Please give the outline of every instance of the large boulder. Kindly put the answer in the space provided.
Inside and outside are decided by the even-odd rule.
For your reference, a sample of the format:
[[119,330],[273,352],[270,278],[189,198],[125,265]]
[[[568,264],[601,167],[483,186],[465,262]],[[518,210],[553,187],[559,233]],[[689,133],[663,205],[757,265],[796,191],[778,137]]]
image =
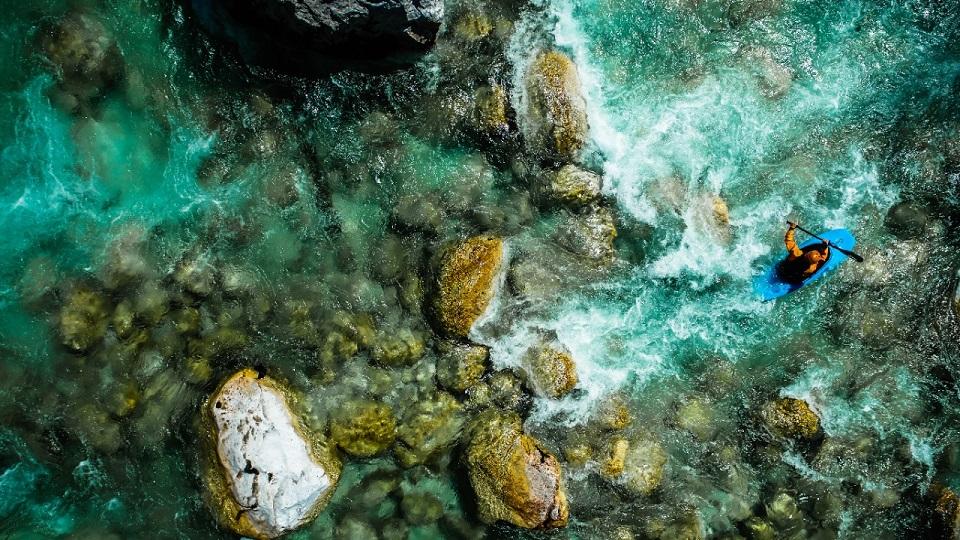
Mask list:
[[434,311],[435,319],[441,331],[451,336],[463,338],[467,336],[472,326],[488,307],[493,295],[504,252],[503,242],[500,238],[492,236],[476,236],[449,247],[440,254],[435,286]]
[[808,403],[800,399],[785,397],[768,403],[761,412],[768,430],[774,435],[782,438],[803,441],[813,441],[821,438],[823,434],[820,419],[810,407]]
[[470,441],[466,449],[466,459],[470,482],[476,495],[480,516],[485,522],[506,521],[524,529],[564,527],[567,523],[569,514],[563,483],[563,474],[558,460],[535,439],[522,431],[521,419],[517,414],[489,411],[479,416],[473,427]]
[[576,385],[578,381],[575,362],[570,352],[557,339],[545,339],[530,348],[524,356],[523,364],[529,381],[535,392],[541,396],[556,399],[566,396]]
[[531,64],[527,73],[526,92],[527,106],[524,129],[527,139],[551,157],[564,161],[574,161],[586,142],[588,127],[586,105],[582,92],[576,66],[568,56],[556,50],[539,53]]
[[561,204],[576,208],[588,206],[598,200],[601,196],[602,178],[597,174],[580,168],[571,164],[567,164],[558,170],[546,172],[540,179],[536,187],[540,198],[545,202]]
[[322,510],[332,495],[340,475],[341,464],[331,449],[318,437],[307,432],[298,416],[289,407],[295,395],[279,383],[250,369],[243,369],[225,380],[202,406],[201,423],[204,446],[203,475],[206,501],[221,524],[240,535],[259,539],[275,538],[307,524]]
[[201,23],[212,33],[237,45],[245,61],[296,73],[305,73],[335,70],[345,67],[382,69],[409,63],[433,44],[443,16],[444,4],[442,0],[192,0],[192,5]]

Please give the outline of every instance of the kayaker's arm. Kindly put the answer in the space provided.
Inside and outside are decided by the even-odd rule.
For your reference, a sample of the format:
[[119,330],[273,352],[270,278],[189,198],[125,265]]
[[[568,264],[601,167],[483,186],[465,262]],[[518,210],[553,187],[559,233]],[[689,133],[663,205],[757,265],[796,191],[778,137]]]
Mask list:
[[796,224],[791,223],[790,227],[786,233],[784,240],[786,249],[791,259],[792,258],[802,257],[803,253],[799,248],[795,240],[795,234]]

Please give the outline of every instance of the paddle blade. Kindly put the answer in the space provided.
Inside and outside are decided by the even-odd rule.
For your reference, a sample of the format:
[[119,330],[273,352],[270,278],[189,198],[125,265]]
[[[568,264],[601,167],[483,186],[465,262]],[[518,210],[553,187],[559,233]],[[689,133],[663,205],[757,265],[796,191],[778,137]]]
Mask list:
[[858,262],[864,262],[864,258],[855,252],[834,246],[831,246],[836,249],[848,257],[852,258]]

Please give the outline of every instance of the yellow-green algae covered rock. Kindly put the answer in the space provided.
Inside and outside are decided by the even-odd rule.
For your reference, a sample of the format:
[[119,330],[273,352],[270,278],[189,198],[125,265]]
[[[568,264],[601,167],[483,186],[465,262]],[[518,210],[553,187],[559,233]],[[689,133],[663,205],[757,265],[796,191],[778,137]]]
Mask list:
[[816,440],[822,433],[820,419],[805,401],[798,399],[786,397],[768,403],[763,412],[763,417],[767,427],[774,435],[785,438],[799,440]]
[[206,501],[220,523],[237,534],[258,539],[275,538],[301,527],[316,517],[332,496],[341,472],[341,463],[332,450],[317,436],[307,432],[298,416],[291,410],[289,404],[296,401],[296,395],[279,383],[250,369],[244,369],[227,378],[202,406],[200,425],[205,449],[202,465]]
[[517,414],[487,411],[475,420],[466,453],[470,482],[476,495],[480,518],[486,522],[505,521],[527,529],[563,527],[567,524],[569,513],[560,464],[556,458],[532,437],[522,431],[521,419]]
[[59,315],[59,326],[64,345],[73,350],[79,352],[85,351],[101,341],[105,334],[108,324],[108,307],[107,302],[103,295],[85,286],[78,286],[71,291]]
[[369,401],[351,401],[344,405],[334,416],[331,422],[331,438],[337,445],[349,454],[359,457],[371,457],[381,453],[392,445],[396,437],[396,419],[393,412],[388,405]]
[[556,399],[567,395],[576,385],[578,381],[575,362],[567,349],[558,343],[543,343],[534,347],[527,353],[524,366],[527,372],[528,377],[536,393],[542,396]]
[[575,159],[586,141],[588,126],[585,101],[581,92],[581,88],[576,66],[569,57],[558,51],[552,50],[541,53],[532,63],[527,74],[527,83],[529,134],[535,144],[542,146],[547,152],[563,160],[571,161]]
[[466,337],[474,323],[488,307],[493,296],[496,278],[500,269],[504,251],[502,238],[484,235],[470,238],[453,246],[448,246],[440,255],[440,263],[436,280],[436,293],[434,303],[435,318],[442,331],[452,336]]

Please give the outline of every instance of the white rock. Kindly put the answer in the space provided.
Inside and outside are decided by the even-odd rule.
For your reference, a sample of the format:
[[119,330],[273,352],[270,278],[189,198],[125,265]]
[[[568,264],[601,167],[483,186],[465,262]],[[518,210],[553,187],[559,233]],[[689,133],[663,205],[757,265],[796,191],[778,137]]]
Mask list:
[[296,529],[314,518],[332,491],[339,475],[338,465],[324,466],[312,450],[311,444],[298,429],[298,421],[287,405],[286,398],[276,383],[267,378],[261,378],[252,370],[244,370],[228,379],[217,394],[206,403],[214,422],[217,457],[232,498],[239,508],[241,516],[219,516],[240,534],[253,534],[259,537],[272,538]]

